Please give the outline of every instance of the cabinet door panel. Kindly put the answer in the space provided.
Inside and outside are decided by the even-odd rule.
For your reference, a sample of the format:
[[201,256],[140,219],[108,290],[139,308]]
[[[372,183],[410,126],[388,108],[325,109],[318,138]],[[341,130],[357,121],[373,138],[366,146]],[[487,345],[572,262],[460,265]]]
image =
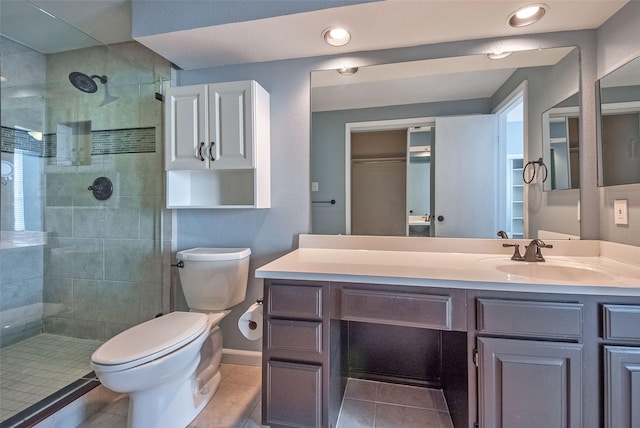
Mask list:
[[270,360],[267,364],[267,383],[268,387],[264,398],[263,409],[265,413],[264,422],[268,425],[302,427],[322,427],[322,365],[304,364]]
[[481,427],[504,428],[514,427],[523,428],[551,427],[582,428],[582,422],[582,345],[574,344],[503,339],[479,338],[479,410]]
[[251,82],[234,82],[209,85],[210,112],[209,129],[210,139],[208,143],[211,165],[212,169],[252,168],[253,164],[252,142],[253,136],[253,124]]
[[206,84],[196,86],[174,87],[167,89],[165,111],[165,135],[166,141],[165,166],[166,170],[192,170],[207,169],[207,164],[204,158],[208,141],[206,124],[207,114],[207,95]]
[[607,428],[640,428],[640,348],[605,346],[605,423]]

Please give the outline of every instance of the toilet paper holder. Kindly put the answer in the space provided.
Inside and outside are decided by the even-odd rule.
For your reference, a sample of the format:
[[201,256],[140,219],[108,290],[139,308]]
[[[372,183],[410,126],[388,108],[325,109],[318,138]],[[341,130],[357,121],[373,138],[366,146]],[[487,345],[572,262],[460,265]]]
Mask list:
[[[258,326],[256,322],[252,320],[249,320],[249,329],[252,330],[256,330]],[[262,305],[263,303],[263,298],[260,298],[256,300],[256,303]]]

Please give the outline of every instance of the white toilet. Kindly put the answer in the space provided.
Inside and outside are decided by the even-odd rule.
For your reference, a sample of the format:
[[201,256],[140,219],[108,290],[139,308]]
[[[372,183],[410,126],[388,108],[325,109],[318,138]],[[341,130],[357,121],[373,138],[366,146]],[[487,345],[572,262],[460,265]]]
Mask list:
[[250,248],[196,248],[177,252],[179,272],[183,290],[190,312],[173,312],[135,326],[113,337],[98,348],[91,357],[91,366],[102,383],[111,390],[129,394],[128,426],[132,428],[161,427],[173,428],[186,427],[208,403],[218,388],[221,376],[219,370],[222,351],[222,336],[218,323],[230,312],[229,308],[244,301],[246,293]]

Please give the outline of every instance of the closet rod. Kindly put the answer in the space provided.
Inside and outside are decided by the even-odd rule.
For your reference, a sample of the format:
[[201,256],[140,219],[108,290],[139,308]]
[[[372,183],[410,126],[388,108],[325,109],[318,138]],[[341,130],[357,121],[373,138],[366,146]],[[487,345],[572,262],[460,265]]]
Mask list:
[[388,157],[386,158],[362,158],[352,159],[352,163],[383,163],[402,162],[406,162],[406,158],[402,157]]

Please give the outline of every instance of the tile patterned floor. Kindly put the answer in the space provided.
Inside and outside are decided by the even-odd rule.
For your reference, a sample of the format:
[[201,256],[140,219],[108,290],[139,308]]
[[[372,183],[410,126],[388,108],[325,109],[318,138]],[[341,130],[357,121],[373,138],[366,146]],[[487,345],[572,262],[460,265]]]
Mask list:
[[[100,342],[43,334],[2,349],[0,369],[2,380],[0,395],[3,415],[12,415],[14,403],[27,406],[88,373],[90,355]],[[337,428],[453,428],[442,391],[356,379],[349,379],[347,384]],[[219,389],[211,401],[188,428],[267,428],[261,422],[261,367],[221,364],[222,379]],[[100,411],[83,421],[82,410],[73,410],[77,415],[64,415],[60,412],[38,426],[47,427],[110,428],[127,428],[128,395],[111,392],[100,386],[108,394],[98,394]]]
[[87,374],[91,371],[89,366],[90,356],[102,342],[96,340],[80,339],[49,334],[40,334],[0,349],[0,421],[5,420]]
[[[261,367],[227,364],[221,364],[221,371],[222,377],[219,389],[206,407],[187,428],[253,428],[264,427],[261,423],[261,402],[260,398],[261,376]],[[82,423],[77,428],[126,428],[127,422],[128,398],[126,394],[118,394],[115,399],[99,412]]]
[[337,428],[453,428],[447,405],[442,390],[415,387],[349,378],[345,392],[338,421]]

